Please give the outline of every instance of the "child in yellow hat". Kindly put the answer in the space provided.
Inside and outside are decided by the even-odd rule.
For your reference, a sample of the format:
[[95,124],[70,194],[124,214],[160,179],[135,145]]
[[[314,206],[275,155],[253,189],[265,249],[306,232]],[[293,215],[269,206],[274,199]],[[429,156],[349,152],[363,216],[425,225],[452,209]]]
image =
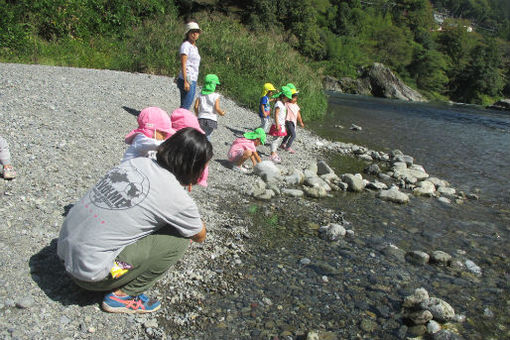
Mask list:
[[271,109],[270,102],[275,99],[272,98],[273,93],[277,89],[270,83],[265,83],[264,85],[259,104],[259,114],[261,121],[260,127],[267,133],[269,130],[271,124],[271,120],[270,115]]

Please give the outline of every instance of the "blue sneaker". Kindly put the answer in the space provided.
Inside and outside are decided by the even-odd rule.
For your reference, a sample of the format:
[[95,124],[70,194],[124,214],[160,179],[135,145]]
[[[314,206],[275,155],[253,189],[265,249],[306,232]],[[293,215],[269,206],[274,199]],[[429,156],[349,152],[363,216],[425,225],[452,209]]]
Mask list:
[[112,293],[106,294],[102,303],[102,307],[105,311],[113,313],[149,313],[157,311],[161,306],[160,302],[154,299],[152,299],[143,294],[136,296],[118,296]]

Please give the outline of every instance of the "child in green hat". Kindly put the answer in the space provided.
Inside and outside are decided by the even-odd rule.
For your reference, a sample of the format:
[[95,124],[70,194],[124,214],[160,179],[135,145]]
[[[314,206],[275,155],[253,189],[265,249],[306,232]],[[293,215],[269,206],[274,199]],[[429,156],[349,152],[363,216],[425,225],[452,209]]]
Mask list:
[[199,121],[200,126],[205,133],[208,140],[210,141],[212,132],[217,128],[217,114],[224,116],[225,112],[224,110],[220,108],[220,94],[215,92],[216,86],[220,84],[218,76],[214,74],[208,74],[205,78],[201,93],[197,98],[195,102],[194,109]]
[[255,131],[244,133],[243,137],[237,138],[232,144],[228,153],[228,158],[233,164],[233,169],[245,173],[249,171],[242,166],[247,159],[251,159],[253,166],[262,161],[256,149],[257,146],[264,144],[266,140],[266,136],[265,132],[263,128],[257,128]]
[[275,105],[274,114],[274,122],[270,129],[269,133],[272,137],[271,146],[271,154],[269,159],[275,163],[281,163],[281,159],[276,152],[278,147],[281,143],[283,137],[287,135],[285,127],[285,121],[287,114],[286,104],[292,99],[292,93],[290,88],[284,85],[281,92],[276,95],[278,99]]

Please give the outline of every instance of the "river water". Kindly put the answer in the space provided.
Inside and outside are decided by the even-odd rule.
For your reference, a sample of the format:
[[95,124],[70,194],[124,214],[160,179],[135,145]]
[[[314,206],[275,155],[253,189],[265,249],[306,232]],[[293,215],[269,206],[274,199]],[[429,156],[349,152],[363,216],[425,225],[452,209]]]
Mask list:
[[[347,95],[332,95],[329,100],[328,112],[322,121],[307,124],[318,134],[331,140],[354,143],[383,151],[398,149],[411,156],[431,175],[448,181],[455,188],[466,193],[475,193],[481,198],[447,205],[434,198],[412,198],[407,205],[399,205],[381,201],[372,193],[337,193],[333,198],[317,201],[292,202],[283,198],[276,205],[255,203],[245,211],[253,217],[255,239],[250,240],[251,249],[242,259],[241,275],[232,274],[227,280],[235,280],[235,291],[226,295],[211,294],[207,296],[200,327],[191,329],[190,337],[238,339],[301,339],[309,331],[314,329],[339,339],[364,338],[403,338],[413,335],[400,314],[402,299],[417,288],[424,287],[429,293],[450,303],[457,313],[466,316],[466,321],[446,325],[468,339],[510,338],[510,252],[508,248],[510,232],[510,115],[470,106],[422,104]],[[430,253],[435,250],[444,250],[460,262],[471,260],[481,268],[483,275],[477,276],[464,269],[431,265],[418,266],[386,256],[381,249],[391,243],[406,251],[419,250]],[[332,244],[318,237],[317,227],[322,223],[347,221],[356,234],[353,239]],[[332,154],[328,161],[338,173],[360,171],[366,165]],[[362,131],[350,131],[351,124],[361,125]],[[283,202],[288,207],[284,211],[278,208]]]

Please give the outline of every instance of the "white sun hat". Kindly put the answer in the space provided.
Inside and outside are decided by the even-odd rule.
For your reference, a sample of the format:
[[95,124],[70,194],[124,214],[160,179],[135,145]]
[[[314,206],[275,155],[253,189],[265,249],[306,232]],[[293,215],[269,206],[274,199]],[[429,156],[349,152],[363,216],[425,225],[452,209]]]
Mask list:
[[201,29],[200,29],[198,24],[195,22],[190,22],[186,24],[186,35],[189,31],[194,30],[199,30],[201,33]]

